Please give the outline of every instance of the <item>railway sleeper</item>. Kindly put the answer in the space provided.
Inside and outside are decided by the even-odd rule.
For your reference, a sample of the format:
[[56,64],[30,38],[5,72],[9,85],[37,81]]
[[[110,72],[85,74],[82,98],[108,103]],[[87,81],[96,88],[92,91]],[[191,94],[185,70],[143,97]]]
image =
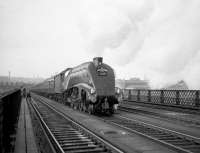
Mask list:
[[[55,125],[50,125],[48,124],[50,130],[54,131],[57,130],[58,132],[61,131],[59,132],[68,131],[68,128],[70,131],[69,127],[60,127],[55,124]],[[53,127],[56,125],[57,127]],[[59,124],[58,122],[57,124]],[[72,129],[71,130],[72,132]],[[73,128],[73,130],[74,130],[74,129]]]
[[68,137],[83,137],[83,134],[79,133],[81,134],[74,133],[68,134],[64,134],[64,132],[61,136],[61,134],[57,135],[59,134],[55,135],[55,136],[59,138]]
[[53,133],[56,137],[57,136],[67,135],[78,134],[76,135],[81,134],[83,133],[78,132],[69,132],[65,131],[65,132]]
[[49,121],[45,121],[48,122],[46,123],[50,125],[54,125],[58,123],[59,122],[58,128],[59,127],[65,127],[70,128],[70,126],[65,124],[67,124],[67,123],[63,121],[57,121],[53,122]]
[[68,133],[62,132],[64,133],[52,133],[56,136],[65,136],[63,135],[70,136],[80,136],[84,134],[78,133]]
[[72,133],[75,132],[80,132],[78,131],[73,128],[66,128],[58,129],[55,127],[52,128],[50,128],[52,132],[56,133],[67,132],[71,133],[70,132]]
[[86,139],[82,140],[84,139],[80,140],[82,139],[78,140],[67,141],[63,140],[65,141],[61,141],[59,142],[61,145],[73,143],[77,143],[86,142],[91,143],[92,142],[90,139]]
[[88,137],[68,137],[58,138],[57,136],[58,141],[69,140],[75,140],[84,139],[88,139]]
[[92,144],[93,145],[89,145],[75,146],[63,146],[63,150],[68,151],[73,150],[77,150],[82,149],[80,150],[86,149],[90,149],[99,148],[103,148],[101,146]]
[[[74,150],[70,152],[76,153],[108,153],[108,150],[104,148],[88,148],[90,149],[86,149],[82,150],[84,149],[76,150]],[[69,153],[69,151],[67,151],[68,153]],[[64,149],[64,151],[65,151],[65,150]]]
[[48,128],[52,131],[51,132],[55,133],[68,132],[79,132],[74,130],[75,129],[62,129],[52,128]]
[[67,128],[63,129],[49,128],[50,129],[52,133],[63,133],[67,132],[71,133],[74,132],[74,128],[73,130],[68,130]]
[[85,141],[83,140],[88,141],[92,141],[92,140],[87,138],[83,139],[79,139],[81,138],[77,139],[67,139],[59,140],[61,139],[58,140],[60,144],[61,143],[68,143],[66,142],[71,143],[69,142],[73,143],[71,142],[77,142],[81,140]]
[[[62,128],[63,127],[63,128],[69,128],[70,130],[71,126],[70,126],[70,123],[67,122],[64,122],[62,119],[61,121],[57,121],[57,122],[50,122],[50,121],[46,121],[46,120],[44,120],[47,124],[49,124],[49,125],[54,126],[56,125],[58,128]],[[58,123],[59,123],[59,124]],[[57,124],[58,124],[58,125]]]
[[76,146],[89,145],[93,145],[91,144],[95,145],[97,143],[93,142],[79,142],[75,143],[69,143],[61,144],[61,147],[70,146]]
[[62,141],[63,140],[75,140],[82,139],[86,139],[88,137],[79,136],[81,137],[76,136],[78,137],[70,137],[67,136],[63,137],[55,137],[58,139]]

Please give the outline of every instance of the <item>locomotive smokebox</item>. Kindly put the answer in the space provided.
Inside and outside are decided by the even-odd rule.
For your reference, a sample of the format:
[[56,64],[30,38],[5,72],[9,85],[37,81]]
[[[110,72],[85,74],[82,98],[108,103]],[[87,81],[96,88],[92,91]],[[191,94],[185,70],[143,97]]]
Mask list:
[[93,57],[93,62],[95,65],[96,66],[101,65],[103,61],[103,58],[101,57],[95,57],[94,59]]

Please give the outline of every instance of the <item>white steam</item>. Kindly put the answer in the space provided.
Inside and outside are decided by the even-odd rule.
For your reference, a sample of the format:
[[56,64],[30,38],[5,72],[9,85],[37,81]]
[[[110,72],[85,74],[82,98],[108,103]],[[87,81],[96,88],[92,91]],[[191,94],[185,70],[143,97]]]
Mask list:
[[118,78],[143,77],[149,79],[153,88],[155,88],[174,83],[180,80],[185,80],[191,89],[200,89],[200,78],[196,76],[200,74],[199,62],[200,56],[200,27],[200,2],[196,0],[175,0],[171,1],[157,0],[151,0],[135,1],[131,0],[123,1],[125,0],[111,1],[112,0],[98,1],[89,0],[81,6],[81,19],[80,28],[86,43],[86,49],[93,53],[95,55],[101,55],[112,65],[118,69],[117,74]]
[[118,78],[126,78],[137,77],[149,79],[153,88],[162,87],[184,79],[191,89],[200,89],[200,0],[60,0],[56,1],[52,0],[27,1],[21,0],[5,0],[0,2],[0,75],[7,74],[10,70],[13,75],[24,76],[30,76],[38,74],[44,77],[49,77],[52,73],[61,71],[67,67],[72,67],[84,62],[90,60],[95,56],[104,56],[104,62],[110,65],[114,68]]

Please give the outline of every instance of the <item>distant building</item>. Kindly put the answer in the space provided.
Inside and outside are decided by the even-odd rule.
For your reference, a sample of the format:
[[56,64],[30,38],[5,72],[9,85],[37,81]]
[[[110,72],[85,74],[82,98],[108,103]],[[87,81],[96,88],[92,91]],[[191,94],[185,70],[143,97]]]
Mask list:
[[116,87],[118,87],[122,89],[150,89],[150,88],[149,84],[147,80],[142,80],[139,78],[132,78],[128,80],[122,79],[117,79],[116,82]]
[[7,83],[8,81],[9,85],[12,81],[14,83],[18,82],[18,84],[24,83],[29,84],[38,84],[38,83],[43,81],[45,79],[41,78],[32,78],[18,77],[13,77],[9,79],[9,77],[7,76],[0,76],[0,82]]
[[186,83],[182,80],[173,85],[168,86],[162,89],[169,90],[189,90],[189,89]]

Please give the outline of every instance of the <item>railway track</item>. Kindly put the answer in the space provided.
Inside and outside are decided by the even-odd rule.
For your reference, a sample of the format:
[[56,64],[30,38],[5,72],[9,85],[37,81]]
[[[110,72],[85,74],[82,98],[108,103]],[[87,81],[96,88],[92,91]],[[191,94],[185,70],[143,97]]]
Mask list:
[[71,153],[113,153],[122,153],[124,152],[114,146],[110,143],[104,140],[95,134],[65,115],[61,112],[58,111],[48,104],[43,100],[39,98],[38,97],[35,103],[30,102],[30,106],[32,107],[39,118],[40,122],[41,121],[46,133],[47,133],[48,137],[54,148],[58,153],[70,152]]
[[112,117],[108,118],[108,117],[103,118],[104,121],[122,128],[127,130],[130,132],[136,133],[140,135],[144,136],[152,140],[160,143],[178,152],[185,153],[199,153],[200,151],[200,138],[188,135],[171,130],[160,127],[150,124],[136,120],[125,117],[123,116],[120,115]]
[[147,111],[135,108],[131,108],[126,106],[120,106],[117,108],[121,111],[123,111],[131,113],[141,113],[149,116],[150,114],[153,118],[153,116],[159,117],[158,116],[165,119],[178,121],[184,123],[195,126],[195,127],[199,127],[200,125],[200,121],[195,120],[181,117],[177,116],[179,117],[173,116],[169,116],[164,114],[154,113],[156,112]]
[[[146,123],[119,115],[116,115],[112,117],[102,117],[98,118],[101,119],[106,122],[117,126],[127,130],[130,132],[136,133],[140,135],[144,136],[150,139],[176,151],[176,152],[185,153],[199,153],[200,151],[200,138],[199,138],[181,133],[160,127],[150,124]],[[41,103],[42,99],[40,98],[39,106],[39,110],[44,117],[44,120],[47,120],[48,125],[47,125],[54,136],[58,144],[59,147],[60,144],[60,148],[67,147],[67,146],[78,149],[81,144],[88,146],[93,146],[94,144],[98,146],[98,149],[101,148],[100,150],[97,150],[97,152],[123,152],[116,148],[106,142],[102,144],[102,140],[96,140],[90,136],[88,136],[88,132],[86,132],[87,134],[82,134],[82,129],[81,131],[79,127],[74,126],[76,127],[69,125],[74,129],[79,129],[78,131],[79,132],[74,132],[75,138],[77,138],[76,134],[77,134],[79,138],[82,137],[81,139],[85,139],[87,140],[83,143],[76,142],[80,140],[75,140],[75,142],[74,142],[72,138],[72,143],[67,140],[70,136],[70,135],[65,135],[65,130],[66,130],[68,126],[66,127],[69,123],[64,122],[64,124],[62,120],[59,124],[58,122],[57,124],[58,120],[55,116],[49,116],[49,114],[53,114],[52,111],[57,111],[53,109],[55,108],[47,108],[52,106],[50,106],[46,107],[47,103],[43,104]],[[63,114],[59,112],[58,113],[58,114],[63,116]],[[86,151],[81,151],[84,152],[88,152],[88,150],[84,150]],[[71,132],[66,132],[66,134],[68,134]],[[67,121],[71,123],[71,118],[70,121]],[[64,149],[63,149],[65,151],[69,151]],[[44,110],[48,109],[48,111]],[[86,142],[90,142],[89,144]],[[53,120],[51,119],[54,118]],[[54,126],[57,125],[59,126]],[[95,138],[96,139],[96,135]]]

